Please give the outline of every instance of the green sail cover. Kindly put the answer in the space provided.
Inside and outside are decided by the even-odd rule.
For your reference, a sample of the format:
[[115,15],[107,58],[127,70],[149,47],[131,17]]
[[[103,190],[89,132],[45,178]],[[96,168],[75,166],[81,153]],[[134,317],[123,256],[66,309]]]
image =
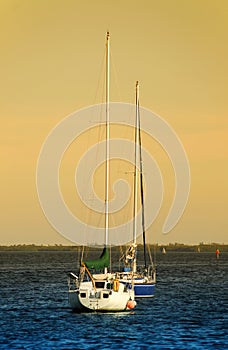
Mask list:
[[99,259],[95,260],[86,261],[84,262],[87,268],[89,269],[93,269],[98,270],[103,268],[108,267],[110,266],[110,262],[108,249],[105,246],[103,250],[103,251]]

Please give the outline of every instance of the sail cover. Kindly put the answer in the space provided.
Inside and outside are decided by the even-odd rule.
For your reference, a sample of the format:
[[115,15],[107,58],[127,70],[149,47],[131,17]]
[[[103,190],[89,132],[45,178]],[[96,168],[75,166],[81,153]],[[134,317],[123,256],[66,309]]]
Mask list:
[[108,250],[105,246],[104,248],[101,255],[99,259],[95,260],[86,261],[84,262],[87,268],[90,269],[94,269],[98,270],[107,267],[109,267],[110,263],[109,254]]

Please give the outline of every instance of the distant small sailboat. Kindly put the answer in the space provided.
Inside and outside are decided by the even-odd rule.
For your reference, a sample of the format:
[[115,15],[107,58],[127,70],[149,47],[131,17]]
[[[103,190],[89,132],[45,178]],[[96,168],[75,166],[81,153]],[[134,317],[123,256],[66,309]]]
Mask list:
[[166,250],[165,247],[163,247],[162,252],[162,254],[166,254]]
[[[109,223],[108,219],[109,209],[109,128],[109,69],[109,32],[107,32],[106,41],[106,122],[106,162],[105,185],[105,243],[103,251],[99,259],[97,260],[81,262],[80,271],[78,276],[71,272],[68,275],[68,295],[69,303],[72,309],[77,312],[90,312],[94,311],[107,312],[127,311],[132,309],[136,306],[134,290],[132,283],[132,277],[129,281],[129,285],[127,286],[123,283],[113,274],[107,271],[110,265],[109,253],[107,247],[108,243]],[[102,274],[92,274],[90,270],[92,269],[99,270],[103,269],[104,273]]]

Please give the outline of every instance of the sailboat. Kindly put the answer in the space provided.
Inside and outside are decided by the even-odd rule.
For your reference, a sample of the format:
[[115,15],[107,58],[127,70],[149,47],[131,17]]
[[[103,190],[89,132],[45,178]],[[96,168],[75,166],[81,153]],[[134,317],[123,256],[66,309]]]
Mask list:
[[[135,143],[135,154],[134,177],[134,208],[133,213],[134,217],[133,226],[133,241],[130,245],[124,257],[124,266],[123,270],[119,275],[120,280],[127,285],[133,277],[135,297],[153,297],[155,292],[156,276],[155,266],[154,266],[150,252],[149,251],[150,259],[150,264],[147,263],[145,228],[144,205],[143,176],[143,171],[142,166],[143,162],[142,158],[141,137],[140,121],[139,96],[139,84],[137,80],[136,85],[136,108]],[[138,183],[140,186],[140,192],[142,211],[142,222],[143,240],[143,244],[144,266],[139,266],[137,263],[137,245],[136,241],[137,233],[137,213],[138,191]]]
[[[78,276],[71,272],[68,275],[68,297],[70,306],[74,311],[81,312],[116,312],[132,310],[136,305],[134,293],[133,282],[129,280],[129,285],[122,283],[119,278],[108,270],[110,264],[109,253],[107,248],[108,244],[109,224],[109,151],[109,80],[110,70],[109,66],[110,56],[110,39],[109,32],[107,32],[106,39],[106,157],[105,192],[105,243],[102,254],[98,260],[86,261],[81,261],[80,270]],[[103,273],[95,274],[91,273],[93,269],[98,270],[103,269]]]
[[162,252],[162,254],[166,254],[166,250],[165,247],[163,247]]

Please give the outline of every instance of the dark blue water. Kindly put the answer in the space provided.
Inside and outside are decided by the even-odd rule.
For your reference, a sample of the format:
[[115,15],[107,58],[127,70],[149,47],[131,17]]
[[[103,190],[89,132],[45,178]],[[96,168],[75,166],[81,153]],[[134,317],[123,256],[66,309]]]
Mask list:
[[139,300],[137,307],[133,313],[127,314],[78,314],[72,313],[68,306],[66,272],[76,268],[76,254],[72,252],[0,252],[0,349],[223,349],[228,348],[227,318],[228,266],[228,254],[222,254],[220,260],[216,260],[214,254],[208,253],[169,253],[167,255],[157,254],[157,278],[156,295],[153,299]]

